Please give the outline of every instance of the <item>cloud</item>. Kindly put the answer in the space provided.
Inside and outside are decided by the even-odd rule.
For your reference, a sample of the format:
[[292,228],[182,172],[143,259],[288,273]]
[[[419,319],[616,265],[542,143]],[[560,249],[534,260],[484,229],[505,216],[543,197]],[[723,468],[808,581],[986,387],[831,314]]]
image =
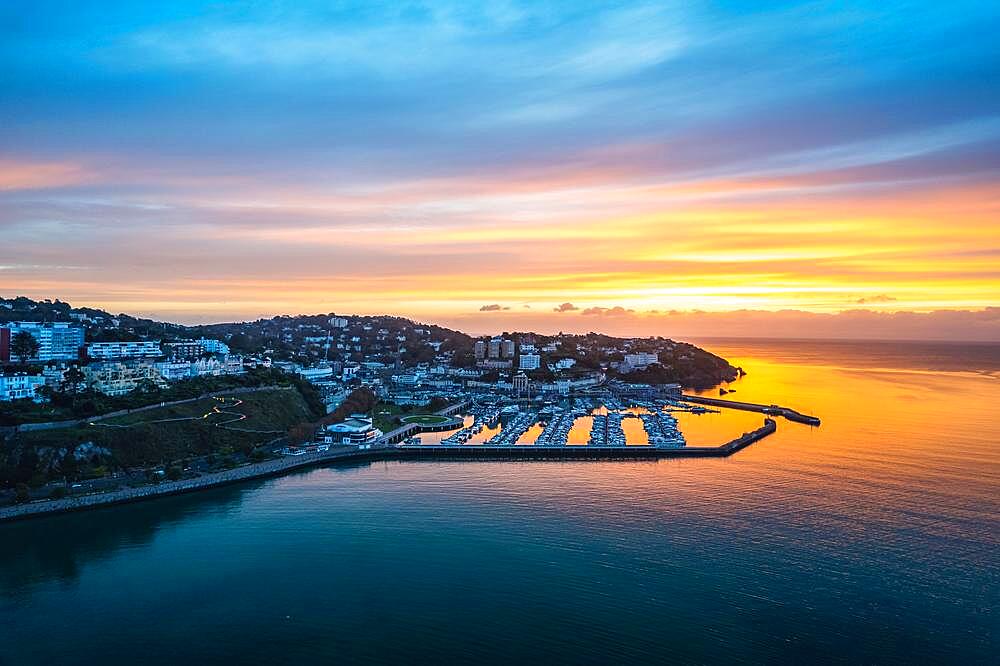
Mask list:
[[[927,340],[1000,342],[1000,307],[988,307],[978,310],[938,310],[927,312],[902,311],[886,312],[860,308],[836,313],[820,313],[791,309],[776,311],[754,310],[717,311],[671,310],[653,314],[647,311],[631,313],[624,309],[594,307],[586,309],[593,317],[568,317],[550,313],[512,313],[510,321],[491,321],[492,329],[482,329],[484,319],[462,316],[437,322],[478,333],[498,333],[506,326],[515,326],[545,334],[558,332],[583,333],[594,331],[611,335],[644,337],[651,335],[661,335],[677,340],[694,340],[723,335],[734,338],[758,338],[763,335],[770,338],[895,340]],[[619,316],[606,316],[615,310]]]
[[503,310],[508,310],[510,307],[504,307],[499,304],[490,304],[481,306],[479,310],[481,312],[495,312]]
[[861,304],[884,303],[892,302],[897,300],[896,298],[883,294],[874,296],[861,298],[856,301],[857,304]]
[[571,303],[565,302],[553,309],[556,312],[566,312],[579,310],[579,308]]
[[601,307],[600,306],[588,308],[583,310],[581,314],[585,315],[604,316],[622,316],[636,313],[634,309],[627,309],[620,306],[615,306],[611,308]]

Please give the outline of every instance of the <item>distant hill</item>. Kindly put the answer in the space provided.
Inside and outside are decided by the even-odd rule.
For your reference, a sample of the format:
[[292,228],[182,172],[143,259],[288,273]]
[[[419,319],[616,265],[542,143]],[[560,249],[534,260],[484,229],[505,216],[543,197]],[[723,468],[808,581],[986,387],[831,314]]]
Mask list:
[[[320,360],[371,360],[408,365],[434,361],[438,354],[447,353],[452,365],[471,368],[475,363],[473,349],[476,338],[459,331],[391,315],[338,315],[334,313],[299,315],[282,315],[251,321],[190,326],[135,317],[92,308],[76,308],[60,300],[37,301],[22,296],[8,299],[0,298],[0,321],[79,321],[87,328],[87,340],[171,339],[201,337],[225,340],[234,353],[266,354],[276,359],[288,359],[308,364]],[[548,335],[531,332],[504,332],[501,337],[532,343],[539,348],[558,342],[558,350],[544,354],[549,362],[565,358],[574,359],[576,371],[603,369],[612,377],[627,381],[659,384],[675,382],[688,387],[705,388],[735,379],[741,371],[723,359],[694,345],[662,337],[640,338],[621,338],[598,333]],[[659,361],[640,369],[615,369],[623,360],[625,351],[656,354]],[[548,379],[551,373],[543,367],[530,373],[540,379]],[[330,345],[307,343],[317,340],[331,341]]]

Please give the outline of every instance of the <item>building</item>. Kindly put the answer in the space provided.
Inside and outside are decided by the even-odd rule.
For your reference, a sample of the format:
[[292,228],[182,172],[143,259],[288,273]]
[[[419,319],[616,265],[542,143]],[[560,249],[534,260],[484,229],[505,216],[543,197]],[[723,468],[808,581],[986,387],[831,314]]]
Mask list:
[[508,369],[512,368],[513,363],[511,360],[491,359],[487,359],[480,364],[481,367],[487,369]]
[[419,386],[422,382],[422,375],[419,373],[404,373],[406,374],[392,375],[391,379],[394,383],[405,386]]
[[537,370],[540,366],[540,356],[537,354],[526,354],[522,353],[519,359],[519,370]]
[[382,436],[382,431],[374,427],[372,419],[364,414],[353,414],[343,422],[327,426],[322,438],[325,443],[339,445],[353,445],[363,449],[368,448]]
[[160,387],[165,387],[166,383],[155,364],[147,360],[124,360],[122,361],[104,361],[89,364],[83,368],[85,379],[87,385],[104,394],[113,396],[126,394],[136,389],[141,382],[148,381]]
[[644,368],[659,361],[657,354],[645,352],[628,353],[624,357],[624,363],[632,369]]
[[347,328],[349,323],[347,318],[340,317],[334,317],[329,319],[329,324],[333,327],[342,329]]
[[221,341],[213,339],[200,338],[195,342],[199,343],[205,352],[215,354],[230,354],[230,347],[225,343]]
[[170,358],[179,360],[188,359],[193,359],[198,357],[205,351],[197,341],[189,340],[176,342],[166,343],[163,346],[164,351]]
[[177,381],[191,377],[192,375],[191,363],[187,361],[173,359],[156,363],[155,366],[163,379],[168,382]]
[[245,372],[242,356],[225,356],[223,357],[197,358],[193,360],[183,360],[174,358],[154,363],[163,380],[170,382],[201,376],[215,376],[241,374]]
[[0,362],[10,362],[10,330],[6,328],[0,328]]
[[45,385],[45,377],[42,375],[30,375],[19,373],[19,374],[0,376],[0,402],[23,399],[31,399],[36,401],[40,401],[42,397],[37,394],[37,389]]
[[146,341],[111,342],[95,342],[87,344],[87,356],[95,360],[110,360],[130,358],[156,357],[162,354],[159,340],[148,340]]
[[332,379],[334,369],[329,366],[318,366],[320,367],[306,368],[299,369],[298,374],[304,379],[310,382],[314,382],[328,380]]
[[3,326],[8,332],[11,342],[19,332],[26,332],[32,335],[39,344],[39,350],[36,356],[29,360],[44,362],[52,360],[74,360],[79,358],[79,350],[84,344],[84,331],[82,327],[69,322],[42,323],[38,322],[11,322]]
[[511,388],[514,393],[520,395],[528,393],[530,382],[528,377],[522,372],[518,372],[512,379],[511,384]]
[[572,368],[576,364],[576,360],[571,358],[565,358],[559,360],[554,363],[554,368],[558,370],[566,370]]
[[516,346],[513,340],[494,337],[487,342],[481,340],[476,342],[476,356],[477,360],[490,359],[513,359],[515,355],[515,350]]
[[230,353],[230,348],[226,343],[212,339],[201,338],[197,340],[183,340],[162,345],[168,354],[173,358],[180,359],[194,359],[206,354],[221,354],[225,355]]

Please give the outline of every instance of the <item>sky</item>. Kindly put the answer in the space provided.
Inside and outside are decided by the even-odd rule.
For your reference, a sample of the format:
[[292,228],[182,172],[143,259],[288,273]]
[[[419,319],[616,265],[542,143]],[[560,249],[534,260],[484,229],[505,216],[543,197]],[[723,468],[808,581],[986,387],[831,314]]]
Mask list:
[[0,4],[0,296],[24,295],[189,323],[240,320],[285,313],[398,314],[480,333],[504,330],[599,331],[638,335],[941,338],[1000,340],[1000,5],[992,2],[496,2],[92,2],[36,0]]

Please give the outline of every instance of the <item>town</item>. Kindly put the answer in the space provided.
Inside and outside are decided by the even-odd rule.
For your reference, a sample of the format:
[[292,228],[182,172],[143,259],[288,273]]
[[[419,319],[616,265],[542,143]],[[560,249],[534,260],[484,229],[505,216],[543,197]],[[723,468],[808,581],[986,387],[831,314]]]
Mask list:
[[586,335],[519,333],[474,337],[454,330],[392,316],[309,315],[205,326],[185,326],[70,306],[60,301],[36,301],[20,297],[0,300],[0,485],[19,487],[21,500],[75,488],[118,487],[157,480],[155,475],[186,478],[280,456],[304,456],[346,445],[365,448],[380,444],[450,446],[455,444],[619,447],[636,444],[666,448],[686,446],[673,414],[678,411],[708,411],[677,400],[683,387],[704,388],[735,380],[743,371],[693,345],[662,338],[616,338],[592,333]]
[[[631,392],[651,393],[654,385],[662,388],[705,387],[733,379],[742,371],[697,347],[661,338],[623,339],[595,334],[546,336],[528,333],[476,338],[441,327],[418,324],[398,317],[338,316],[279,317],[250,323],[189,327],[118,316],[84,308],[74,309],[58,301],[36,303],[24,298],[0,301],[0,402],[26,400],[46,403],[57,391],[92,391],[112,397],[191,378],[239,375],[254,367],[272,368],[303,378],[317,388],[331,411],[352,387],[367,386],[382,400],[401,405],[428,405],[435,397],[452,398],[465,390],[497,392],[522,397],[566,395],[618,380],[632,384]],[[18,321],[17,315],[34,316]]]

